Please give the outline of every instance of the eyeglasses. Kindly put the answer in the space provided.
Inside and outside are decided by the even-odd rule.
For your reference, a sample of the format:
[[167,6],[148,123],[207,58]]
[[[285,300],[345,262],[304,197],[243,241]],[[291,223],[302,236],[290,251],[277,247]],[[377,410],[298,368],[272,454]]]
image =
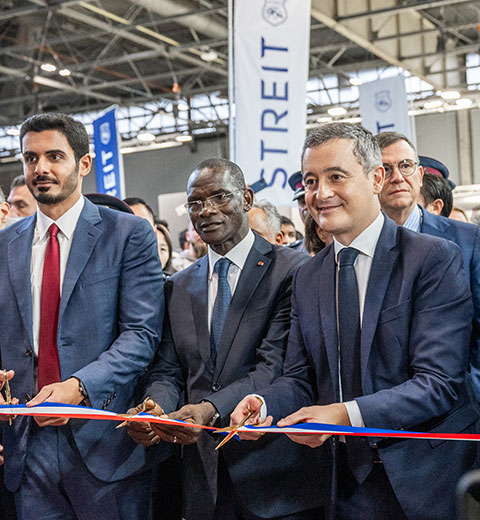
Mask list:
[[199,200],[191,201],[187,202],[184,206],[190,213],[198,213],[204,208],[216,209],[225,205],[233,198],[235,193],[240,190],[237,190],[233,192],[225,192],[208,197],[204,200]]
[[[410,159],[404,159],[397,164],[398,171],[405,177],[410,176],[415,173],[416,170],[419,163]],[[394,165],[387,163],[382,163],[385,170],[385,178],[389,178],[393,175]]]

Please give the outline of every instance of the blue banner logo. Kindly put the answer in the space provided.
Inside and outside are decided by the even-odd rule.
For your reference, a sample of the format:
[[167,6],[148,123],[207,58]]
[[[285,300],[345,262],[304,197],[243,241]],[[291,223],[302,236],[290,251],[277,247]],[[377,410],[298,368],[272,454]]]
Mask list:
[[93,122],[94,132],[95,163],[96,169],[97,192],[107,194],[122,199],[125,197],[124,188],[123,165],[123,159],[119,151],[119,141],[116,126],[115,109],[111,109]]

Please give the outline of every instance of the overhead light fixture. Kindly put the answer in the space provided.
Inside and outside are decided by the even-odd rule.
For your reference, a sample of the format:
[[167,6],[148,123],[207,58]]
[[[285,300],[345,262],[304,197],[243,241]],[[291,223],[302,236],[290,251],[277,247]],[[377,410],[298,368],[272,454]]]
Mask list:
[[125,154],[135,153],[137,152],[150,151],[158,149],[163,149],[177,147],[182,146],[182,143],[172,140],[170,141],[165,141],[158,143],[150,143],[145,145],[128,147],[124,147],[120,149],[120,153]]
[[39,67],[44,71],[49,72],[53,72],[56,70],[56,66],[54,64],[50,63],[44,63]]
[[179,135],[175,137],[175,139],[176,141],[181,143],[186,142],[191,142],[193,139],[192,135],[184,134],[183,135]]
[[139,132],[141,133],[137,134],[137,139],[142,142],[151,142],[155,140],[155,135],[149,132]]
[[179,102],[177,105],[178,110],[181,111],[188,111],[190,107],[189,106],[187,103],[183,102]]
[[208,63],[215,61],[218,57],[218,55],[216,51],[207,47],[201,50],[201,52],[200,56],[202,60]]
[[456,100],[456,105],[460,107],[465,108],[472,106],[473,102],[470,98],[460,98]]
[[69,76],[71,75],[71,71],[68,69],[64,68],[59,71],[59,75],[62,76]]
[[438,108],[442,106],[443,106],[443,102],[441,100],[437,99],[438,100],[433,100],[425,102],[424,104],[424,108],[428,110]]
[[341,116],[346,114],[347,112],[347,110],[343,107],[333,107],[327,110],[328,114],[332,116]]
[[362,80],[360,78],[356,77],[352,77],[350,78],[349,79],[349,83],[353,86],[359,86],[363,84]]
[[441,97],[446,100],[455,100],[460,98],[461,96],[459,92],[457,91],[444,91],[440,92],[440,94]]
[[19,129],[15,128],[10,128],[7,130],[7,134],[11,136],[18,136],[20,133]]

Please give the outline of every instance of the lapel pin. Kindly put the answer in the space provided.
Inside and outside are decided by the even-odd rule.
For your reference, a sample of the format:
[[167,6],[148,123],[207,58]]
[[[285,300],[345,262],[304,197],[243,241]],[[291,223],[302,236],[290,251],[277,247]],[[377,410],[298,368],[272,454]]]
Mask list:
[[259,266],[263,266],[264,264],[264,262],[260,261],[259,261],[257,265]]

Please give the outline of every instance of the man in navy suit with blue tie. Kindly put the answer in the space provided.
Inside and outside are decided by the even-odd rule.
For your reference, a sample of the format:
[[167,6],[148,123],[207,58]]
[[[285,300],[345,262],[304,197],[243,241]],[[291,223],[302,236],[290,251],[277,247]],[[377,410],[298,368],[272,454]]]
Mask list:
[[[11,393],[28,406],[50,401],[76,405],[86,402],[93,407],[123,413],[134,404],[136,383],[152,360],[161,334],[163,315],[163,283],[155,236],[151,227],[144,219],[93,204],[81,195],[82,178],[89,173],[91,166],[88,135],[82,124],[63,114],[46,114],[31,117],[22,124],[20,135],[26,183],[38,203],[38,212],[0,232],[0,356],[2,367],[12,370]],[[34,518],[68,520],[91,518],[146,520],[150,517],[150,474],[145,471],[146,449],[133,443],[124,429],[117,429],[108,421],[16,417],[11,428],[4,422],[3,439],[5,447],[5,480],[10,491],[14,492],[19,520],[30,520]]]
[[[396,225],[381,213],[378,197],[385,181],[380,150],[373,135],[362,127],[345,123],[333,123],[316,129],[306,138],[302,158],[302,172],[309,211],[322,229],[333,234],[334,242],[297,271],[292,290],[292,320],[283,375],[270,386],[257,392],[264,397],[268,411],[266,425],[279,420],[279,426],[308,422],[436,432],[476,432],[477,414],[470,401],[465,382],[473,309],[459,248],[442,239],[416,233]],[[336,463],[323,462],[324,473],[332,472],[332,513],[337,520],[449,520],[455,517],[455,486],[460,476],[476,464],[477,443],[371,439],[364,438],[330,439],[325,435],[288,435],[294,442],[316,447],[325,458],[332,449]],[[250,422],[257,423],[263,420],[257,397],[247,396],[232,413],[232,422],[237,423],[243,418],[249,404],[256,412]]]
[[[252,208],[253,192],[246,186],[242,171],[235,163],[223,159],[211,158],[200,163],[189,178],[187,189],[187,208],[194,228],[209,247],[208,254],[186,269],[172,276],[166,283],[166,329],[155,363],[148,375],[145,394],[151,396],[171,418],[207,425],[228,425],[229,415],[242,396],[265,386],[281,374],[290,320],[291,279],[298,266],[308,260],[307,256],[285,247],[273,245],[249,229],[248,211]],[[257,520],[261,518],[289,520],[318,520],[325,497],[325,481],[328,477],[321,474],[314,456],[303,446],[294,445],[284,438],[263,438],[256,446],[234,441],[215,451],[221,438],[195,428],[175,428],[152,424],[143,431],[139,422],[128,426],[134,438],[147,445],[161,441],[183,444],[183,517],[187,520]],[[287,477],[296,472],[293,481]]]
[[386,173],[386,180],[380,196],[382,210],[399,225],[415,231],[448,239],[460,247],[464,263],[464,267],[471,290],[474,307],[473,327],[469,367],[472,384],[476,397],[480,402],[480,227],[475,225],[461,222],[440,216],[431,214],[418,204],[419,197],[423,174],[423,169],[420,165],[416,150],[412,142],[405,135],[395,132],[381,132],[376,138],[382,153],[382,158]]

